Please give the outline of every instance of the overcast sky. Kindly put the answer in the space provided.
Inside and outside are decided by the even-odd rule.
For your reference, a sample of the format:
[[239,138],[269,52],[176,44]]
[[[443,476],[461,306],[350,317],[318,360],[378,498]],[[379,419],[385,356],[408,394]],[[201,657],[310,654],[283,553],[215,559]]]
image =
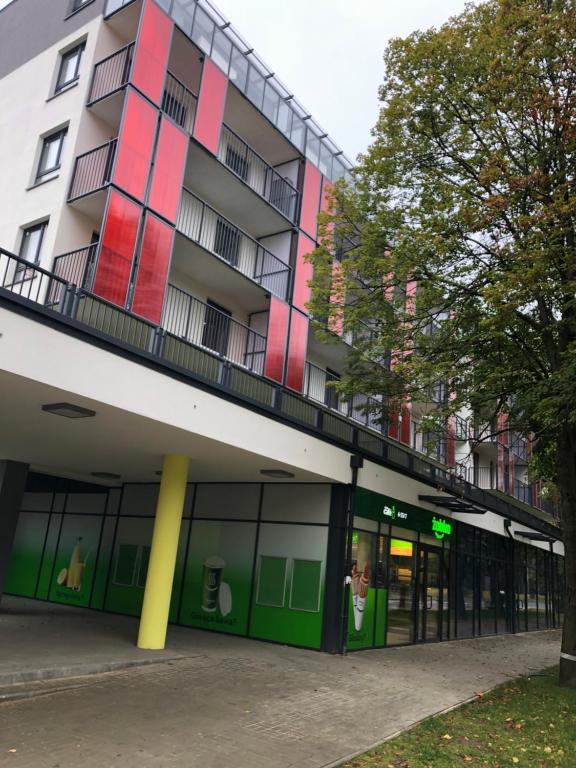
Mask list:
[[[370,133],[378,114],[377,90],[383,78],[382,54],[388,39],[407,35],[413,30],[441,24],[452,15],[464,9],[465,0],[296,0],[273,2],[265,0],[213,0],[219,8],[347,154],[352,159],[369,144]],[[10,1],[0,0],[0,9]],[[40,3],[52,0],[35,0]]]
[[352,159],[368,145],[378,112],[377,90],[383,78],[382,54],[389,38],[407,35],[414,30],[440,25],[452,15],[464,9],[465,0],[296,0],[273,2],[264,0],[213,0],[217,6],[346,153]]

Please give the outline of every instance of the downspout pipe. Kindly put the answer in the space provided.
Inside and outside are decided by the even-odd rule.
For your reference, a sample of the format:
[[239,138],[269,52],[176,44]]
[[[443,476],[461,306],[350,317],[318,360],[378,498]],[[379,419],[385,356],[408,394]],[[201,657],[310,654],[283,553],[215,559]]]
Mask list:
[[350,457],[351,478],[351,482],[349,486],[349,494],[347,516],[346,550],[344,574],[345,574],[343,587],[344,591],[344,597],[342,603],[341,640],[341,654],[346,656],[347,652],[348,621],[350,598],[350,582],[349,582],[352,566],[352,550],[354,523],[356,500],[356,492],[358,484],[358,471],[364,466],[364,460],[362,456],[353,453]]

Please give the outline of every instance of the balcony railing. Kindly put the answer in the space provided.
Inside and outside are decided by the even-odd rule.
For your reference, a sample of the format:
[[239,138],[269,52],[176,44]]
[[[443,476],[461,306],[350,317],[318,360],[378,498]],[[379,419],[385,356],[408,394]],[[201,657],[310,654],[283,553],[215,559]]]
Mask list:
[[[86,247],[58,256],[54,258],[53,272],[55,276],[68,283],[87,290],[91,290],[94,274],[95,261],[98,247],[98,243],[94,243]],[[61,282],[56,282],[52,288],[52,293],[50,297],[51,303],[60,299],[55,291],[60,290]]]
[[179,80],[169,72],[167,75],[165,87],[162,100],[162,110],[172,119],[188,133],[192,135],[197,105],[197,96],[191,91]]
[[222,216],[184,187],[182,195],[177,224],[177,229],[185,236],[213,254],[217,256],[273,294],[283,299],[287,298],[290,286],[291,267],[268,251],[259,243]]
[[519,500],[527,504],[532,505],[532,486],[524,482],[519,479],[514,479],[513,484],[513,496]]
[[512,451],[518,459],[520,459],[523,461],[527,461],[529,452],[528,449],[528,441],[516,432],[510,432],[510,446]]
[[457,415],[456,415],[455,419],[454,432],[454,436],[455,440],[463,442],[468,441],[470,438],[471,433],[469,420]]
[[[469,484],[463,487],[462,480],[445,468],[419,457],[401,445],[358,424],[257,374],[226,359],[207,346],[195,346],[184,338],[142,318],[60,278],[51,272],[0,249],[0,294],[3,299],[26,307],[40,318],[48,312],[53,320],[61,315],[88,334],[95,331],[100,339],[119,349],[128,349],[171,370],[176,370],[193,383],[200,381],[225,393],[236,401],[246,403],[293,426],[301,426],[331,441],[335,440],[348,451],[358,451],[384,466],[391,466],[433,486],[439,485],[499,514],[533,526],[537,518],[503,498]],[[545,522],[539,522],[539,528],[555,536],[556,529]],[[260,353],[246,345],[246,361],[253,352],[255,359]],[[539,505],[543,509],[549,505],[543,499]]]
[[89,105],[119,90],[127,84],[129,80],[134,48],[134,43],[131,43],[118,51],[97,63],[94,69],[88,101]]
[[70,201],[101,189],[109,183],[112,171],[117,143],[117,139],[114,139],[76,158],[68,199]]
[[167,288],[162,321],[162,327],[170,333],[200,348],[205,349],[258,374],[263,374],[266,345],[266,337],[234,319],[226,313],[200,300],[176,286],[169,284]]
[[298,192],[291,182],[283,177],[245,142],[227,126],[223,124],[221,132],[218,153],[218,159],[224,164],[237,176],[291,221],[295,222],[298,210]]

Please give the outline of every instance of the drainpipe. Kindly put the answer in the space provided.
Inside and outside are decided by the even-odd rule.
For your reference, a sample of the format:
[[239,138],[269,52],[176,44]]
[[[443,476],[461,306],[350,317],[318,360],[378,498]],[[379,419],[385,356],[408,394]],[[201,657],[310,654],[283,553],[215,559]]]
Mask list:
[[350,577],[352,565],[352,546],[356,497],[356,491],[358,483],[358,470],[363,467],[364,461],[362,456],[354,454],[350,456],[350,465],[352,472],[351,482],[349,488],[349,498],[347,516],[347,530],[346,541],[345,572],[344,591],[341,627],[341,653],[346,656],[347,650],[347,634],[350,597]]

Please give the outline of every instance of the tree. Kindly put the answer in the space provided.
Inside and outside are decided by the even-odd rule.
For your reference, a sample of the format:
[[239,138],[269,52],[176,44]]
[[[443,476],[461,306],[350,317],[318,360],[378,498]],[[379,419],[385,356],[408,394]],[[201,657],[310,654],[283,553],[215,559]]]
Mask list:
[[394,418],[405,396],[426,401],[437,382],[446,382],[452,395],[430,413],[437,426],[465,407],[476,413],[505,413],[518,432],[536,436],[536,471],[554,482],[558,490],[565,547],[566,588],[561,682],[576,686],[576,195],[576,11],[572,0],[490,0],[465,10],[442,26],[392,41],[385,52],[385,78],[380,90],[381,111],[368,152],[360,158],[353,187],[339,181],[333,189],[331,213],[320,216],[320,248],[311,256],[315,268],[310,309],[328,339],[339,325],[356,335],[357,343],[340,386],[347,397],[359,393],[382,398],[381,418]]

